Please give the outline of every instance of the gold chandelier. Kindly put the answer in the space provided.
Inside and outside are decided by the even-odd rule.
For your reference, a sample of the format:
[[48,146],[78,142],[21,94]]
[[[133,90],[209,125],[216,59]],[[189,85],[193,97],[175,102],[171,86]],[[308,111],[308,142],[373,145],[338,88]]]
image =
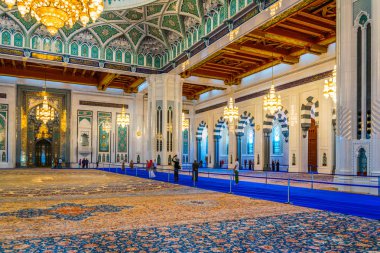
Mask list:
[[42,105],[37,106],[36,111],[36,119],[39,120],[40,120],[45,124],[49,121],[50,121],[54,120],[55,116],[55,111],[53,107],[49,106],[47,98],[46,85],[46,70],[45,72],[45,76],[44,89],[42,93],[43,99]]
[[[273,81],[274,81],[273,76],[274,67],[272,63],[272,81],[271,87],[269,93],[265,96],[264,97],[263,107],[264,111],[269,111],[271,115],[272,114],[281,109],[282,105],[281,103],[282,103],[280,95],[276,95]],[[272,61],[273,63],[273,55],[272,57]]]
[[112,130],[112,126],[110,122],[108,121],[104,121],[102,125],[103,132],[104,131],[108,133]]
[[86,26],[91,18],[94,23],[102,12],[104,8],[103,0],[3,0],[10,10],[16,3],[21,16],[23,17],[28,13],[39,22],[46,26],[47,30],[53,35],[57,33],[59,29],[66,25],[71,28],[79,19],[83,26]]
[[189,129],[189,121],[185,118],[185,114],[183,112],[182,114],[182,129],[184,130]]
[[238,109],[239,108],[235,106],[234,103],[232,96],[229,98],[229,102],[228,104],[224,109],[224,113],[223,117],[231,123],[235,120],[237,120],[239,116]]
[[121,126],[123,128],[124,128],[130,124],[130,118],[129,113],[128,115],[125,111],[124,105],[123,105],[121,114],[118,114],[117,117],[117,124]]
[[36,109],[36,119],[39,120],[40,120],[45,124],[49,121],[50,121],[54,120],[55,116],[55,110],[51,107],[48,104],[46,91],[43,92],[43,97],[44,97],[42,105],[39,105]]
[[335,104],[336,102],[336,66],[335,64],[333,72],[333,76],[325,81],[324,87],[323,94],[327,100],[330,96]]

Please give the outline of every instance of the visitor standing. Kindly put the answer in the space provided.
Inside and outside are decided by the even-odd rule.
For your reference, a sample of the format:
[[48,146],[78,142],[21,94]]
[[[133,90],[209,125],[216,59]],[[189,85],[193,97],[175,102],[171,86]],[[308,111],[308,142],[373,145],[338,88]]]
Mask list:
[[244,163],[244,169],[246,169],[247,165],[247,160],[245,158]]
[[87,169],[88,169],[89,163],[89,161],[86,157],[85,160],[86,158],[86,163],[85,164]]
[[195,182],[199,181],[198,180],[198,175],[199,165],[197,161],[195,159],[192,165],[192,180]]
[[130,160],[129,166],[132,170],[134,168],[134,164],[133,160]]
[[82,167],[84,170],[85,166],[85,158],[83,158],[82,161]]
[[276,165],[276,169],[279,173],[280,170],[279,169],[280,165],[279,160],[277,160]]
[[252,160],[249,160],[248,166],[249,164],[249,170],[253,169],[252,168]]
[[125,171],[125,164],[124,159],[121,166],[122,171]]
[[174,164],[174,182],[178,182],[179,180],[179,171],[180,169],[179,160],[177,156],[178,155],[175,155],[172,160],[172,161]]
[[272,160],[272,171],[275,171],[275,162],[276,161]]
[[79,163],[79,169],[81,167],[82,159],[79,159],[78,165]]
[[58,168],[60,168],[61,170],[62,166],[62,160],[63,159],[59,158],[58,163]]
[[235,180],[235,184],[238,185],[239,181],[239,166],[240,166],[238,158],[236,158],[233,171],[234,171]]
[[154,178],[155,176],[155,174],[153,170],[154,170],[154,164],[152,160],[150,160],[149,163],[149,178]]
[[99,160],[97,160],[96,163],[96,168],[100,167],[99,166]]

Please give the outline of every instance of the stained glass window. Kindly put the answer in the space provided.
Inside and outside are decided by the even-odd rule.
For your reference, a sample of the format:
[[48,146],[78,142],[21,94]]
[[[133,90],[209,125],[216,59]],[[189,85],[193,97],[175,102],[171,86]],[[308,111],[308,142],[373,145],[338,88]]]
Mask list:
[[23,47],[23,37],[20,33],[16,33],[14,37],[14,46],[21,47]]

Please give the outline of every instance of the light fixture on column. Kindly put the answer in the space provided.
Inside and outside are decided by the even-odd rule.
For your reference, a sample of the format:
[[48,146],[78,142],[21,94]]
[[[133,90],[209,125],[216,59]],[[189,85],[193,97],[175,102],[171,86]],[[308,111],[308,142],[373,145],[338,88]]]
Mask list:
[[182,130],[189,129],[189,121],[185,118],[185,114],[183,112],[182,115]]
[[55,111],[53,107],[49,106],[47,98],[46,85],[46,73],[45,76],[44,89],[42,93],[43,99],[42,105],[37,106],[36,111],[36,119],[39,120],[40,120],[45,124],[49,121],[51,121],[55,119]]
[[328,78],[330,79],[325,80],[324,88],[323,90],[323,94],[327,100],[330,96],[335,104],[336,102],[336,66],[335,64],[332,77]]
[[228,105],[224,108],[224,112],[223,117],[231,123],[235,120],[237,120],[239,116],[238,107],[237,108],[234,104],[234,101],[232,95],[231,95],[229,99]]
[[[123,103],[121,114],[118,114],[117,117],[116,122],[117,120],[117,125],[122,126],[120,127],[124,128],[130,124],[130,118],[129,113],[128,115],[125,111],[124,105]],[[123,96],[124,94],[124,88],[123,90]]]
[[59,29],[66,25],[71,28],[79,19],[84,27],[90,20],[91,18],[94,23],[104,10],[104,4],[102,0],[2,0],[8,7],[10,9],[17,3],[18,10],[23,18],[27,14],[29,14],[39,22],[46,26],[47,30],[53,35],[57,33]]
[[104,131],[108,133],[112,130],[112,126],[110,122],[108,121],[104,121],[102,125],[103,132]]
[[263,108],[265,111],[269,111],[271,115],[272,113],[273,115],[276,111],[280,110],[282,106],[281,102],[281,98],[280,95],[276,95],[276,93],[274,87],[274,79],[273,75],[274,69],[273,60],[274,62],[273,55],[272,53],[272,81],[270,90],[268,94],[264,97]]

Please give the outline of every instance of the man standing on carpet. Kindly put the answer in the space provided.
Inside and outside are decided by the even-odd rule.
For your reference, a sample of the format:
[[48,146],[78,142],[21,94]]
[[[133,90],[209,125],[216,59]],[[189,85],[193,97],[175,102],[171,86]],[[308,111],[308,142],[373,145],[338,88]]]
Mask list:
[[174,182],[178,182],[179,178],[179,171],[180,169],[179,160],[177,156],[178,155],[175,155],[172,160],[172,161],[174,164]]
[[199,165],[197,161],[195,159],[192,165],[192,176],[193,182],[197,182],[198,180],[198,175]]
[[234,171],[235,180],[235,184],[238,185],[239,181],[239,163],[238,158],[236,158],[234,167],[233,171]]

